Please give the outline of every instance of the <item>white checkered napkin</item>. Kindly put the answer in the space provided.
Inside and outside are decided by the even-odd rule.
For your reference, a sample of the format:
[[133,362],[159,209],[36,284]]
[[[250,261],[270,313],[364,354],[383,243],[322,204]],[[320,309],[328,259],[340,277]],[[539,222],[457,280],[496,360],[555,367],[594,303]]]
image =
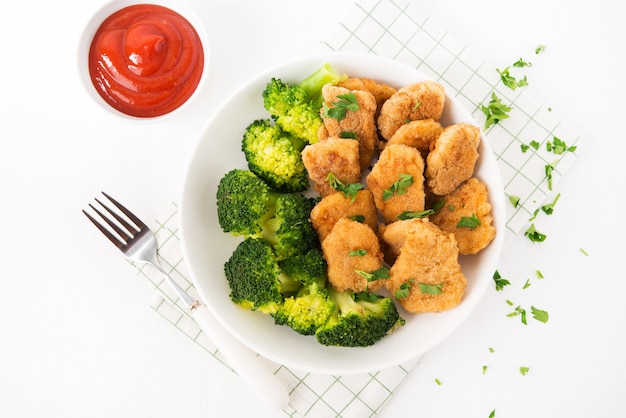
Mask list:
[[[496,156],[502,175],[506,195],[520,197],[518,206],[507,205],[507,212],[505,246],[527,225],[537,209],[548,200],[552,200],[558,180],[574,162],[577,154],[569,152],[559,155],[546,151],[546,143],[557,137],[570,146],[581,146],[582,138],[560,121],[546,108],[537,103],[525,93],[523,87],[513,90],[503,84],[495,66],[489,64],[472,52],[449,31],[431,18],[424,16],[409,2],[397,0],[364,0],[356,3],[346,17],[322,44],[325,50],[363,52],[384,56],[408,64],[441,83],[468,109],[479,123],[484,123],[486,117],[481,110],[480,104],[487,105],[493,92],[512,108],[508,119],[491,127],[484,133]],[[520,147],[533,141],[539,143],[538,149],[530,148],[524,153]],[[546,174],[546,164],[554,168],[551,175],[552,191]]]
[[[290,406],[283,411],[291,417],[323,417],[336,416],[361,418],[375,415],[390,398],[396,388],[417,362],[413,361],[403,365],[383,370],[378,372],[352,376],[328,376],[296,371],[262,358],[275,373],[290,391]],[[217,349],[188,313],[186,308],[165,280],[150,267],[140,264],[131,263],[136,267],[138,275],[144,278],[155,290],[154,297],[150,305],[157,313],[224,365],[230,368]],[[172,204],[170,213],[153,226],[159,245],[159,255],[163,266],[177,283],[194,297],[199,296],[191,281],[183,259],[178,231],[177,204]]]
[[[519,206],[507,205],[506,237],[505,245],[525,227],[541,203],[553,198],[545,173],[545,165],[553,165],[552,184],[555,190],[558,180],[575,161],[575,153],[566,153],[557,157],[546,151],[545,144],[556,136],[570,145],[581,145],[582,139],[525,94],[523,88],[513,91],[502,84],[496,68],[471,52],[448,31],[428,17],[422,15],[408,2],[397,0],[361,0],[356,3],[330,36],[322,42],[322,49],[364,52],[386,56],[413,66],[432,78],[440,82],[468,108],[479,123],[483,123],[485,119],[479,104],[487,104],[493,91],[513,108],[509,119],[486,130],[486,136],[497,158],[502,175],[506,194],[520,197]],[[268,361],[268,365],[291,391],[289,407],[283,412],[290,417],[373,417],[380,411],[417,361],[369,374],[350,376],[329,376],[298,372]],[[228,366],[217,349],[188,314],[168,285],[151,269],[136,265],[138,273],[156,290],[151,306],[155,311],[219,361]],[[159,251],[164,267],[171,271],[172,277],[192,295],[197,295],[183,261],[178,234],[177,207],[174,203],[168,216],[158,221],[154,228],[160,246]],[[521,152],[520,146],[534,140],[540,144],[539,148]]]

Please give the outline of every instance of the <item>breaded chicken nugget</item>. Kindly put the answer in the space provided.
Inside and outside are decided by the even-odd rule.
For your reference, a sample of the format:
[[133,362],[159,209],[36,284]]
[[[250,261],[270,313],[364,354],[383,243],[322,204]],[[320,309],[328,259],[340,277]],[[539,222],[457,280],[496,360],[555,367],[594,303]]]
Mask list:
[[312,210],[310,214],[310,218],[313,226],[317,233],[321,242],[328,236],[337,221],[342,218],[346,218],[363,217],[363,223],[369,226],[373,231],[377,232],[378,222],[378,215],[373,196],[369,189],[361,189],[357,193],[353,200],[342,193],[333,193],[323,198]]
[[[461,254],[475,254],[483,249],[492,241],[496,234],[496,230],[493,226],[493,219],[486,186],[479,179],[472,177],[455,190],[444,197],[445,203],[438,212],[430,217],[430,221],[446,232],[454,234]],[[462,218],[475,218],[478,222],[470,223],[470,227],[457,226]]]
[[477,148],[480,141],[480,128],[469,124],[461,123],[446,127],[441,135],[432,143],[430,152],[427,157],[425,175],[428,188],[434,193],[441,196],[448,194],[473,175],[476,162],[479,156]]
[[410,146],[418,149],[425,159],[430,149],[431,144],[440,136],[443,131],[442,125],[438,122],[432,119],[425,119],[412,121],[401,126],[391,137],[386,144],[401,144]]
[[373,194],[376,205],[386,222],[394,222],[399,215],[406,211],[420,211],[424,209],[425,199],[423,170],[424,172],[424,162],[420,153],[417,149],[404,145],[393,144],[395,145],[387,145],[381,153],[377,162],[366,178],[367,185]]
[[[378,144],[378,138],[375,119],[375,115],[377,107],[376,101],[373,95],[369,92],[357,90],[351,90],[341,87],[328,84],[322,88],[322,93],[324,100],[324,106],[321,113],[324,124],[329,137],[339,137],[344,132],[354,133],[359,144],[360,160],[360,165],[362,171],[369,166],[375,150]],[[342,101],[338,96],[353,93],[358,104],[358,110],[354,111],[347,111],[345,117],[341,120],[331,117],[327,117],[324,108],[331,108],[335,106],[334,103]]]
[[401,248],[403,247],[407,236],[415,230],[419,230],[423,228],[422,224],[428,220],[413,218],[411,219],[400,220],[387,224],[381,224],[378,228],[378,235],[381,248],[385,256],[385,261],[390,265],[394,265],[393,264],[400,253]]
[[339,83],[336,85],[352,90],[360,90],[370,92],[375,98],[377,105],[376,117],[377,117],[383,103],[390,97],[397,92],[397,89],[388,85],[369,78],[349,78]]
[[359,161],[359,145],[356,141],[349,139],[343,139],[335,137],[306,146],[302,152],[302,156],[305,167],[307,169],[309,177],[314,182],[314,189],[323,197],[337,191],[329,185],[327,178],[329,173],[333,173],[337,179],[346,184],[356,183],[361,181],[361,171]]
[[378,239],[373,230],[365,224],[345,218],[341,218],[335,224],[331,232],[322,243],[322,250],[328,266],[327,270],[329,283],[340,292],[348,290],[356,292],[361,292],[366,290],[375,291],[383,286],[384,279],[368,282],[368,279],[357,272],[372,273],[382,267],[383,254],[380,250]]
[[384,139],[389,140],[394,133],[403,125],[408,121],[426,119],[432,119],[438,122],[443,112],[445,101],[445,94],[443,85],[434,81],[427,80],[415,83],[404,87],[400,89],[385,102],[382,106],[378,120],[378,128],[380,133]]
[[[397,299],[404,309],[411,313],[426,312],[440,312],[457,306],[460,302],[465,291],[467,281],[461,270],[458,260],[458,248],[453,234],[446,234],[430,222],[424,220],[414,224],[414,229],[407,235],[398,257],[389,272],[389,278],[385,282],[385,286]],[[404,296],[397,293],[403,286],[408,288],[408,294]]]

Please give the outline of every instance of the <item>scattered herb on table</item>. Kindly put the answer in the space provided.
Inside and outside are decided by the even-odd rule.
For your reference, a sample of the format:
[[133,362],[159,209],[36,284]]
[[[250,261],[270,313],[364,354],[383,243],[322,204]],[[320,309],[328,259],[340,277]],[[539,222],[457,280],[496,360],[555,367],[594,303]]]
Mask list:
[[536,228],[534,224],[531,224],[529,228],[526,231],[524,235],[529,238],[532,242],[543,242],[547,238],[546,234],[539,232]]
[[515,209],[516,208],[520,205],[519,204],[521,198],[518,196],[512,195],[508,195],[508,199]]
[[498,270],[496,270],[493,275],[493,279],[495,283],[496,289],[497,291],[501,291],[505,286],[510,285],[510,281],[506,279],[502,278]]
[[529,367],[525,366],[520,366],[519,370],[522,376],[525,376],[529,371],[530,370]]
[[535,49],[535,54],[537,54],[541,53],[545,51],[546,47],[545,45],[538,45]]
[[549,315],[547,311],[539,309],[533,306],[531,306],[531,313],[534,319],[543,323],[547,323],[549,319]]
[[492,92],[490,101],[487,106],[481,104],[480,107],[481,111],[485,114],[486,118],[484,130],[486,130],[493,125],[497,124],[502,120],[509,118],[509,113],[512,109],[512,107],[506,105],[501,102],[501,98],[498,97],[495,92]]

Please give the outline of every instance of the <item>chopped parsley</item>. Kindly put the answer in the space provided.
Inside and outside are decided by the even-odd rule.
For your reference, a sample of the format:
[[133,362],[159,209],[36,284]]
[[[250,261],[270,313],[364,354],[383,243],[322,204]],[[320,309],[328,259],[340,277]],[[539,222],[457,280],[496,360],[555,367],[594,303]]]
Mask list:
[[479,218],[473,213],[471,217],[461,217],[456,226],[458,228],[467,228],[474,229],[481,225],[481,222]]
[[516,208],[520,205],[519,204],[521,198],[518,196],[512,195],[508,195],[508,199],[515,209]]
[[394,294],[395,298],[399,300],[405,298],[409,296],[410,290],[415,280],[411,279],[407,282],[405,282],[401,284]]
[[536,140],[532,140],[529,144],[521,144],[521,150],[524,154],[529,148],[533,148],[534,150],[538,150],[540,145]]
[[590,256],[589,255],[583,248],[581,248],[579,249],[582,254],[586,256]]
[[443,293],[443,284],[438,284],[432,285],[424,283],[418,283],[419,289],[421,293],[433,295],[438,295]]
[[553,213],[554,207],[560,197],[560,193],[558,193],[555,198],[551,203],[541,206],[541,210],[547,215],[551,215]]
[[504,287],[511,284],[507,279],[502,278],[498,270],[496,270],[493,275],[493,279],[495,283],[496,289],[497,291],[501,291]]
[[527,279],[525,283],[522,288],[523,290],[528,288],[529,286],[530,288],[531,282],[530,284],[530,279]]
[[519,60],[514,63],[513,64],[514,67],[522,68],[523,67],[532,67],[532,63],[525,61],[520,57]]
[[436,378],[435,381],[436,384],[440,386],[442,385],[442,381],[441,383],[440,379]]
[[509,87],[511,90],[515,90],[518,86],[517,80],[514,76],[510,75],[509,70],[510,67],[506,67],[504,70],[496,69],[496,70],[500,75],[501,80],[505,86]]
[[535,49],[535,54],[538,54],[545,51],[546,47],[545,45],[538,45]]
[[519,370],[522,376],[525,376],[529,371],[530,370],[529,367],[525,366],[520,366]]
[[545,172],[546,178],[548,182],[548,186],[549,190],[552,190],[553,186],[553,174],[554,168],[555,168],[553,164],[546,164],[545,167]]
[[345,184],[338,179],[332,172],[328,174],[327,179],[331,187],[338,191],[343,193],[346,198],[350,198],[352,204],[356,198],[358,191],[364,188],[363,184],[359,183]]
[[409,174],[399,174],[399,180],[395,181],[390,187],[391,188],[383,190],[382,200],[385,201],[389,199],[395,195],[401,195],[406,193],[409,186],[413,185],[413,176]]
[[359,223],[364,223],[365,221],[365,216],[363,215],[355,215],[348,218]]
[[[514,311],[508,314],[507,313],[507,317],[514,317],[519,315],[521,319],[521,322],[525,325],[527,325],[526,312],[526,310],[522,308],[522,307],[518,305],[514,310]],[[507,300],[507,304],[511,305],[511,302]]]
[[542,233],[537,230],[534,224],[530,224],[532,225],[526,230],[524,235],[529,238],[532,242],[544,242],[547,237],[546,235]]
[[555,136],[553,136],[553,141],[546,141],[546,150],[555,154],[560,155],[566,152],[575,152],[578,146],[569,146],[562,140]]
[[490,413],[488,418],[495,418],[495,412],[496,410],[495,409],[490,412],[492,413]]
[[543,279],[544,277],[541,271],[540,270],[536,270],[535,274],[538,279]]
[[434,209],[429,209],[421,211],[413,212],[406,211],[401,213],[398,217],[399,220],[416,219],[421,219],[429,216],[435,213],[436,213]]
[[367,279],[368,282],[376,281],[379,280],[389,278],[389,271],[387,268],[383,267],[370,273],[360,270],[354,270],[356,273]]
[[493,125],[499,123],[500,121],[509,117],[509,113],[513,108],[502,103],[500,98],[496,94],[495,92],[492,92],[490,101],[487,106],[481,104],[480,107],[481,111],[485,114],[486,118],[484,130],[486,130]]
[[355,95],[354,92],[349,92],[349,93],[336,96],[339,100],[332,103],[333,107],[329,107],[324,104],[324,116],[326,117],[335,119],[339,121],[343,120],[346,116],[348,111],[358,111],[360,108]]
[[340,131],[339,137],[345,139],[357,139],[357,135],[355,132],[347,131],[342,131],[341,133]]
[[543,323],[547,323],[549,318],[549,315],[547,311],[539,309],[533,306],[531,306],[531,313],[534,319]]
[[358,250],[349,251],[348,253],[348,257],[359,257],[367,255],[367,251],[364,249],[356,249]]

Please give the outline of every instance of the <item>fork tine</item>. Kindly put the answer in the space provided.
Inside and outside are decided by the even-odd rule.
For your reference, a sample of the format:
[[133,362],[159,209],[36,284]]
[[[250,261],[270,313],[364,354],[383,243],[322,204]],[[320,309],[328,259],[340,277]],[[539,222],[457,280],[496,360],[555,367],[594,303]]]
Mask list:
[[98,203],[122,225],[126,230],[122,229],[119,225],[114,222],[107,216],[92,205],[88,204],[126,243],[133,237],[132,233],[137,232],[137,229],[135,228],[114,212],[97,199],[95,199]]
[[[105,227],[87,212],[85,210],[81,210],[93,224],[120,250],[124,247],[125,243],[123,242],[117,237],[113,234]],[[94,206],[88,205],[92,207]]]
[[147,225],[146,225],[135,215],[121,204],[104,192],[101,192],[104,196],[108,198],[118,209],[138,226],[140,230],[142,230],[147,229]]

